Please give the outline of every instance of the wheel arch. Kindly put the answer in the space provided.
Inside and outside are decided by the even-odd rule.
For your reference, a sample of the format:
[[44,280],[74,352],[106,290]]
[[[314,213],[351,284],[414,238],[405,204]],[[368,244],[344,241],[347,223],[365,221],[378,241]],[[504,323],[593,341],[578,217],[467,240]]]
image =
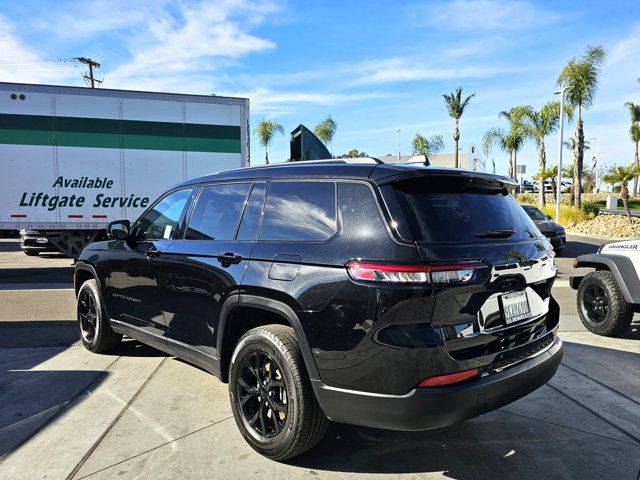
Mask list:
[[636,304],[640,304],[640,282],[632,261],[628,257],[617,255],[595,254],[579,256],[574,263],[574,268],[593,268],[597,270],[606,270],[612,273],[627,303]]
[[255,295],[237,294],[228,298],[222,308],[218,326],[217,345],[216,345],[219,358],[220,372],[219,378],[227,382],[231,355],[237,342],[228,342],[229,338],[227,333],[230,329],[230,319],[233,318],[234,311],[244,308],[248,308],[279,316],[283,321],[271,321],[267,323],[279,323],[292,327],[298,340],[309,379],[316,380],[320,379],[313,355],[308,343],[300,320],[294,310],[288,305],[280,301]]

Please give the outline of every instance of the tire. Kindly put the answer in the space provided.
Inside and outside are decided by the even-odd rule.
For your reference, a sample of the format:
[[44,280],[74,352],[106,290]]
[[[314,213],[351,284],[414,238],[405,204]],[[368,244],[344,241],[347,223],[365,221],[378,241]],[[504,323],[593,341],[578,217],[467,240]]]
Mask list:
[[[596,271],[586,275],[580,283],[577,296],[577,305],[580,318],[582,322],[589,331],[604,336],[619,336],[630,327],[634,312],[633,306],[626,302],[613,274],[609,271]],[[594,294],[601,293],[600,297]]]
[[113,331],[105,314],[100,298],[98,287],[95,280],[91,279],[82,284],[77,295],[77,317],[81,340],[84,346],[90,351],[96,353],[105,353],[114,349],[122,341],[122,336]]
[[[315,446],[323,438],[329,421],[320,408],[314,395],[296,336],[292,328],[281,325],[269,325],[249,330],[239,341],[231,358],[229,388],[231,405],[236,423],[242,435],[253,449],[272,460],[281,461],[297,456]],[[263,421],[254,419],[256,415],[260,417],[264,412]],[[285,410],[276,412],[276,407]]]
[[25,249],[24,251],[25,255],[30,256],[39,256],[40,251],[38,250]]

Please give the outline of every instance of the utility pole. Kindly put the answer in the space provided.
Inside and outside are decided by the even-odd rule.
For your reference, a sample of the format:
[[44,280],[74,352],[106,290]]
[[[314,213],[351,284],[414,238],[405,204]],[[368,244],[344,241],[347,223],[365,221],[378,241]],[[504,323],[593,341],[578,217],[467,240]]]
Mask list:
[[89,75],[84,75],[85,80],[89,80],[91,88],[95,88],[95,83],[102,83],[102,81],[94,78],[93,72],[93,68],[100,68],[100,63],[96,62],[89,58],[83,57],[76,57],[75,59],[79,62],[88,65],[89,69]]
[[398,153],[397,160],[399,164],[401,160],[400,141],[400,135],[401,129],[397,129],[397,141]]

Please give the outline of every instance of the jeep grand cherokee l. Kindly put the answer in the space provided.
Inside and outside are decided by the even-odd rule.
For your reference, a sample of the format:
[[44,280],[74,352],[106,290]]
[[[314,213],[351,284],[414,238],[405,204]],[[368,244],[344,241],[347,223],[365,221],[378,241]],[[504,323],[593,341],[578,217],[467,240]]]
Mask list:
[[168,191],[133,224],[115,221],[110,227],[111,240],[87,245],[76,265],[77,314],[83,343],[90,351],[103,352],[115,348],[123,334],[185,359],[228,382],[231,405],[238,428],[252,448],[275,460],[290,458],[314,446],[323,436],[328,420],[385,429],[416,430],[444,427],[503,406],[540,387],[554,375],[563,354],[557,334],[559,309],[550,292],[556,275],[552,247],[509,193],[516,185],[507,178],[474,172],[410,165],[386,165],[370,158],[353,161],[299,162],[229,171],[186,182]]

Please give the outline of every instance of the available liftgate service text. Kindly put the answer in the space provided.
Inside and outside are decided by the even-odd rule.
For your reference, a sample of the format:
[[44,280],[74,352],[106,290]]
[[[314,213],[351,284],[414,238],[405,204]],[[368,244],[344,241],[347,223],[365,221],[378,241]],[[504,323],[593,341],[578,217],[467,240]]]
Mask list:
[[[19,206],[24,207],[41,207],[51,211],[61,207],[83,207],[88,198],[83,194],[59,195],[52,195],[42,192],[23,192],[21,196]],[[114,196],[102,193],[97,193],[90,199],[92,207],[115,208],[146,208],[150,201],[149,197],[143,197],[132,194],[128,196]],[[112,189],[114,184],[114,180],[104,177],[91,178],[87,177],[69,179],[59,176],[52,185],[53,188],[88,189]]]

